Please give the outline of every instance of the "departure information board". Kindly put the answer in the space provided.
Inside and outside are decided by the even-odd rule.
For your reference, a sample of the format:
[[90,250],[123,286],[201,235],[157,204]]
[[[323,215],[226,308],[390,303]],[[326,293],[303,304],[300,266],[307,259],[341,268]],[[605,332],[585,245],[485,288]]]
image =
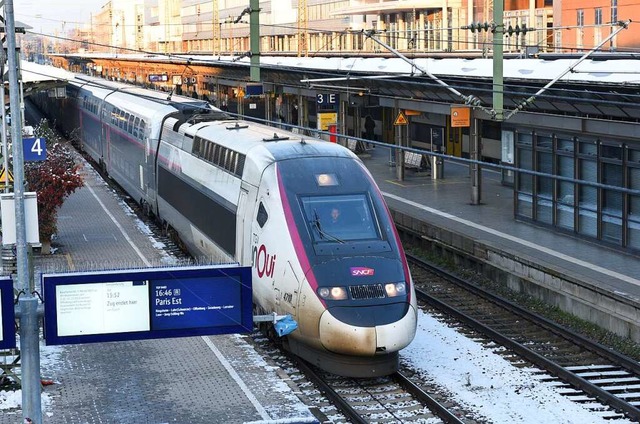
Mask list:
[[15,326],[14,298],[13,289],[13,283],[10,277],[6,276],[7,277],[0,277],[0,349],[10,349],[16,347]]
[[47,345],[100,342],[250,332],[253,325],[252,314],[251,271],[249,267],[216,266],[205,267],[167,268],[89,273],[48,274],[41,277],[45,301],[45,337]]

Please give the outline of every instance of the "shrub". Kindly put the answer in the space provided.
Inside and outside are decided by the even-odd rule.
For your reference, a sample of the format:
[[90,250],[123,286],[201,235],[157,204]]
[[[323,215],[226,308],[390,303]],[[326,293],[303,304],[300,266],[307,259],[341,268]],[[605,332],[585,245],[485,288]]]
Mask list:
[[83,181],[79,171],[79,166],[75,162],[71,151],[61,138],[49,125],[47,120],[43,119],[34,129],[34,136],[47,138],[47,157],[45,161],[25,162],[24,168],[28,191],[33,191],[37,193],[38,216],[40,240],[48,242],[57,231],[57,214],[65,199],[77,189],[83,185]]

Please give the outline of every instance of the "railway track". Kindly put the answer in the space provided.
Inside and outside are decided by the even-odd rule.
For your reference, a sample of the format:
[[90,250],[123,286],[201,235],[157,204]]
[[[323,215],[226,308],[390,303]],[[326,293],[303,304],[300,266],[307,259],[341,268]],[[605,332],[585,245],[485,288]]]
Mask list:
[[442,269],[409,255],[417,296],[420,301],[461,323],[473,332],[480,334],[487,343],[493,342],[505,347],[507,351],[499,352],[512,361],[532,363],[544,372],[539,378],[556,386],[559,391],[573,400],[584,404],[597,414],[607,419],[627,418],[640,422],[640,364],[633,360],[538,315],[529,312],[514,303],[494,295]]
[[[342,377],[323,372],[294,356],[288,354],[260,333],[256,332],[253,337],[247,339],[264,358],[285,371],[284,375],[297,392],[303,394],[303,399],[322,423],[424,423],[435,424],[439,422],[455,424],[477,424],[472,418],[464,421],[457,419],[457,415],[464,415],[464,411],[451,402],[451,407],[447,408],[423,390],[407,376],[400,373],[385,378],[367,379],[357,379]],[[147,227],[156,240],[164,244],[163,250],[177,263],[184,264],[193,263],[193,258],[180,247],[144,210],[116,185],[103,175],[103,178],[122,200]],[[410,375],[412,370],[406,370]],[[101,171],[93,167],[96,172]]]
[[[589,404],[592,409],[604,418],[613,419],[627,417],[640,422],[640,364],[592,342],[549,321],[529,313],[509,302],[491,295],[416,258],[410,257],[418,297],[433,307],[456,318],[475,331],[515,352],[521,358],[545,370],[549,374],[540,378],[558,386],[558,390],[575,401]],[[393,422],[411,423],[415,422],[476,423],[472,415],[454,404],[448,407],[426,394],[420,384],[412,381],[410,369],[386,378],[366,379],[350,379],[323,373],[291,356],[288,364],[279,364],[306,395],[308,404],[316,411],[320,422],[388,423]],[[150,228],[156,239],[164,243],[171,256],[181,263],[191,262],[189,257],[130,199],[120,191],[121,197]]]
[[[367,379],[344,377],[324,372],[302,360],[285,352],[260,333],[256,332],[252,336],[250,342],[270,364],[284,369],[295,390],[321,423],[354,423],[358,424],[389,423],[422,423],[479,424],[472,414],[466,411],[450,399],[450,395],[439,392],[431,387],[427,389],[411,369],[405,368],[390,376]],[[437,392],[429,394],[427,390],[433,390]]]

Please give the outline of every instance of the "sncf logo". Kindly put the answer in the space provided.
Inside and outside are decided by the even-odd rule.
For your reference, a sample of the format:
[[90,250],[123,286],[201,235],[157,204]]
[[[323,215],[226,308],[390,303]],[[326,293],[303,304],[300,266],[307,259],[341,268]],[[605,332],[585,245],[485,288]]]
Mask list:
[[375,270],[371,268],[363,267],[351,267],[350,269],[352,277],[353,276],[372,276],[375,274]]

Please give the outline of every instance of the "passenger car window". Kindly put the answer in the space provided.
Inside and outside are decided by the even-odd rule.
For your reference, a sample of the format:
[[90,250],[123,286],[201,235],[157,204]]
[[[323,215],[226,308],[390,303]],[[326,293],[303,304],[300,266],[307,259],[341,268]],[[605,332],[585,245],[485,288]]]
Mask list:
[[133,136],[137,138],[138,138],[138,130],[140,123],[140,118],[136,116],[133,128]]

